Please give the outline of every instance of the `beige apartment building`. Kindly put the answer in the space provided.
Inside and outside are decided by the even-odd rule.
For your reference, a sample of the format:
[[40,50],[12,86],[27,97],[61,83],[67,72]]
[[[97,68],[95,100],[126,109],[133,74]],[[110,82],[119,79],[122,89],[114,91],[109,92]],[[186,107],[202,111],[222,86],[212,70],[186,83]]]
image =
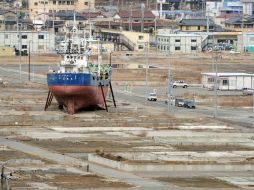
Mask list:
[[47,15],[48,13],[57,12],[63,12],[75,10],[78,12],[90,10],[94,10],[95,6],[95,0],[30,0],[28,1],[29,5],[29,15],[31,20],[42,20],[47,19],[48,16]]

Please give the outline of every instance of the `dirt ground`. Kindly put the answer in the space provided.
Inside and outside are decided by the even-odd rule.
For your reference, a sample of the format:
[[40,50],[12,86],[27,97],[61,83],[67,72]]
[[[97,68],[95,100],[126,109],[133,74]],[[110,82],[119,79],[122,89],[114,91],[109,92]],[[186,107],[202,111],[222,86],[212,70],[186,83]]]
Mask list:
[[229,189],[236,188],[236,187],[223,181],[221,181],[217,179],[201,177],[183,178],[179,177],[175,177],[171,178],[167,177],[162,177],[158,178],[154,178],[160,181],[171,183],[179,187],[185,187],[202,188],[231,188]]
[[65,188],[70,189],[94,188],[104,187],[119,188],[126,188],[133,187],[130,185],[125,183],[112,180],[97,176],[98,175],[83,175],[85,176],[74,174],[67,174],[63,175],[59,174],[58,175],[54,174],[34,174],[30,175],[26,174],[22,174],[22,173],[18,176],[17,177],[18,173],[16,173],[16,178],[10,181],[10,185],[12,188],[25,187],[29,188],[30,187],[29,183],[45,183],[50,186],[54,186],[59,188],[61,189]]
[[228,151],[245,151],[254,150],[254,148],[244,146],[236,145],[224,144],[226,145],[219,144],[221,145],[171,145],[178,150],[183,151],[194,151],[198,152],[213,151],[223,151],[221,152]]
[[0,149],[0,161],[3,162],[8,161],[8,160],[17,158],[20,159],[27,159],[42,160],[42,161],[47,163],[49,164],[54,162],[45,159],[39,158],[39,157],[28,154],[25,154],[25,153],[13,150],[1,151]]

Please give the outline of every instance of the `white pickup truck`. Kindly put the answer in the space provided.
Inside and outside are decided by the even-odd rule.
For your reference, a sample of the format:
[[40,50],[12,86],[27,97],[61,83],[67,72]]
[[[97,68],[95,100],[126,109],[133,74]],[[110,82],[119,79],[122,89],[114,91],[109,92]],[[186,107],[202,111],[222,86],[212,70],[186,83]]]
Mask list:
[[180,87],[185,88],[189,87],[187,86],[189,85],[182,80],[178,80],[180,81],[174,81],[172,85],[173,89],[174,88]]
[[156,93],[150,93],[148,97],[147,98],[148,101],[157,101],[157,97]]

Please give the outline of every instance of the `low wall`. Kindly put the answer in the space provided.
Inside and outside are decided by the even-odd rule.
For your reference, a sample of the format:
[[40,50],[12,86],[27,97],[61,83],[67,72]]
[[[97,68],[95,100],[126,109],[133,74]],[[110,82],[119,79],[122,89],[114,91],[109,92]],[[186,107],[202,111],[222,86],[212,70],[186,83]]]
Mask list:
[[247,164],[245,165],[236,165],[230,164],[218,165],[212,164],[214,165],[183,165],[185,164],[177,165],[169,165],[161,164],[163,165],[157,164],[139,164],[133,165],[135,164],[129,164],[104,158],[100,156],[93,154],[89,154],[88,157],[88,161],[103,165],[120,170],[127,171],[135,172],[144,171],[241,171],[254,170],[254,165]]

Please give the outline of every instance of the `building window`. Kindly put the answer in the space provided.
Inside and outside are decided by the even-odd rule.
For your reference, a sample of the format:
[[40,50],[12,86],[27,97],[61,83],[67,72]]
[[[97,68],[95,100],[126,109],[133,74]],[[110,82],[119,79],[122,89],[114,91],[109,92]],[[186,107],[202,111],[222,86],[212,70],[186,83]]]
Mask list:
[[228,79],[223,79],[222,84],[225,85],[223,86],[228,85]]
[[139,36],[139,40],[143,40],[144,38],[144,36]]
[[27,35],[22,35],[22,39],[27,39]]
[[144,49],[144,46],[143,45],[139,45],[138,48],[139,49]]
[[181,42],[181,40],[179,39],[175,39],[175,42]]
[[22,45],[22,49],[27,49],[27,45]]
[[167,38],[167,42],[169,42],[169,38]]
[[195,39],[191,39],[191,42],[197,42],[197,40]]
[[74,5],[74,1],[71,1],[71,5]]
[[53,1],[53,5],[56,5],[56,1]]
[[38,35],[38,39],[44,39],[44,35]]
[[200,30],[200,26],[199,27],[198,25],[197,30]]
[[67,5],[70,5],[70,1],[67,1]]
[[10,35],[6,34],[4,35],[5,39],[8,39],[10,37],[8,36]]
[[167,46],[167,50],[169,51],[170,50],[170,46]]
[[190,26],[186,26],[186,30],[190,30],[192,28]]
[[38,2],[34,2],[34,5],[37,6],[38,4]]
[[197,50],[197,47],[195,46],[191,46],[191,50],[193,51]]
[[176,46],[175,49],[177,51],[181,50],[180,46]]
[[84,5],[87,6],[88,6],[88,2],[84,2]]

